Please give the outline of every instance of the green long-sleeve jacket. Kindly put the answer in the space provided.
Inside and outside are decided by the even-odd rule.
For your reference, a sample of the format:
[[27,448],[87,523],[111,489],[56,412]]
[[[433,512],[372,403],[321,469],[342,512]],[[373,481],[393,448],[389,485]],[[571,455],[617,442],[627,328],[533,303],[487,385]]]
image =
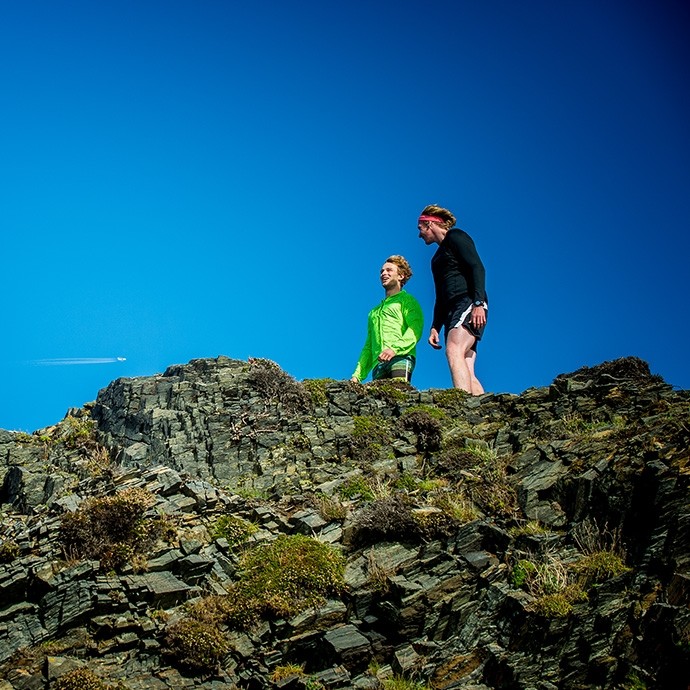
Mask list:
[[368,313],[367,338],[353,374],[360,381],[365,379],[375,364],[380,353],[387,348],[391,348],[397,355],[409,355],[416,356],[416,345],[423,333],[423,313],[420,305],[414,297],[402,290],[396,294],[386,298]]

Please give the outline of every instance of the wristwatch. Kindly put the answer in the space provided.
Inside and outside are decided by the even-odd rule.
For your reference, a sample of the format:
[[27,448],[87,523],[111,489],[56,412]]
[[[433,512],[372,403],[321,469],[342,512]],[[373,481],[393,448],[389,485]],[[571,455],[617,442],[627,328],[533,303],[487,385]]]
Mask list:
[[475,300],[473,303],[473,306],[480,307],[485,307],[485,303],[483,301],[479,300]]

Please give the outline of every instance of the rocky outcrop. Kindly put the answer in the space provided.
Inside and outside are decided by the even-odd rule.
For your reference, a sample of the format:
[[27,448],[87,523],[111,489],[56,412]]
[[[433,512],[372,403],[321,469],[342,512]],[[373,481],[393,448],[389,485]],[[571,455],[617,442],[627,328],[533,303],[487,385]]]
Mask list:
[[[452,390],[420,391],[387,383],[362,385],[328,380],[297,382],[270,361],[219,358],[170,367],[163,375],[114,381],[86,408],[72,411],[59,425],[29,435],[0,431],[2,526],[0,546],[0,690],[57,687],[79,668],[103,679],[103,687],[166,688],[379,687],[399,676],[438,688],[686,688],[690,674],[690,396],[654,377],[641,359],[625,358],[557,377],[549,387],[473,398]],[[248,626],[227,617],[206,630],[203,662],[174,654],[181,621],[208,624],[211,606],[239,597],[244,555],[281,537],[309,536],[343,554],[343,586],[328,593],[319,603],[297,611],[265,608]],[[140,519],[159,526],[127,553],[83,554],[67,534],[87,508],[103,497],[145,496]],[[239,538],[219,528],[224,519],[251,528]]]

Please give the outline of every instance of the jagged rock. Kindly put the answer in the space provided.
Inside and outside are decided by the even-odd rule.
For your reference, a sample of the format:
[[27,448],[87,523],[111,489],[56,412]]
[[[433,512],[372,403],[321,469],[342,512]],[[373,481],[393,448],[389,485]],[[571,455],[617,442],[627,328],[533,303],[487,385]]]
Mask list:
[[[32,436],[0,430],[0,679],[0,689],[43,688],[67,669],[82,664],[102,677],[135,689],[307,687],[307,679],[271,680],[272,672],[287,664],[300,664],[311,681],[329,687],[373,688],[396,674],[412,675],[439,688],[571,690],[582,687],[629,687],[638,681],[651,690],[685,690],[682,679],[690,678],[690,490],[690,395],[674,390],[633,357],[559,376],[550,386],[514,395],[461,396],[454,391],[419,391],[323,380],[307,388],[265,360],[242,362],[220,357],[171,367],[162,375],[112,382],[89,408],[70,411],[71,419]],[[336,548],[346,560],[343,592],[285,619],[263,615],[246,630],[215,619],[208,595],[236,597],[243,553],[282,535],[309,535]],[[62,545],[61,521],[93,499],[137,488],[155,497],[143,517],[166,524],[175,536],[153,543],[119,570],[110,570],[106,560],[81,560]],[[618,548],[628,568],[591,585],[563,616],[543,612],[536,587],[520,586],[520,563],[559,564],[561,575],[601,546]],[[190,615],[191,606],[224,639],[226,654],[214,669],[198,673],[171,657],[165,643],[166,625]],[[432,408],[441,420],[441,442],[430,449],[402,421],[406,414]],[[378,501],[386,521],[385,538],[364,545],[355,539],[360,518]],[[257,531],[243,539],[215,532],[219,516],[243,519]],[[86,441],[65,441],[70,427],[91,419],[97,426]],[[354,443],[359,422],[371,435]]]

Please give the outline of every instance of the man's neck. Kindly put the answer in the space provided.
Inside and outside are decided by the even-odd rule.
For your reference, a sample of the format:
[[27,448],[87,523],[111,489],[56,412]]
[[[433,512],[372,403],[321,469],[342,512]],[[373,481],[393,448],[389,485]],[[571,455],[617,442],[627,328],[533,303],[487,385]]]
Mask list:
[[401,292],[402,288],[400,287],[396,287],[398,288],[392,288],[386,289],[386,298],[390,297]]

